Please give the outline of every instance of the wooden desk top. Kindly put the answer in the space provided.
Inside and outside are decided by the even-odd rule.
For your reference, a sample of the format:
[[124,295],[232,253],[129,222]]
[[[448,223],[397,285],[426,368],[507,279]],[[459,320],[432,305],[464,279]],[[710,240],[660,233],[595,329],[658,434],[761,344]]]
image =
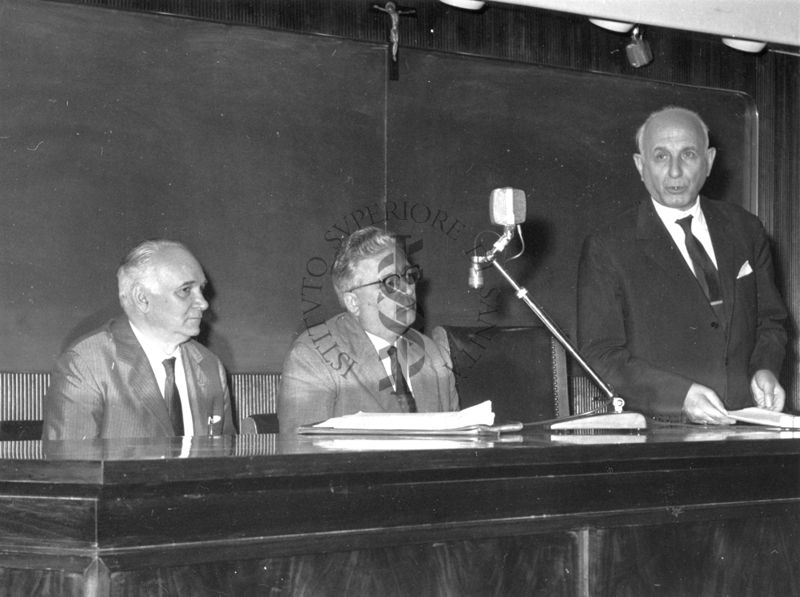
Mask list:
[[27,441],[0,442],[0,484],[41,483],[115,486],[154,482],[155,478],[165,481],[192,481],[273,477],[304,477],[310,475],[430,472],[454,474],[459,470],[498,468],[551,471],[554,466],[566,471],[576,467],[587,470],[613,462],[639,463],[645,468],[658,468],[661,461],[693,461],[699,459],[767,458],[780,455],[800,457],[800,431],[787,431],[751,426],[713,427],[656,424],[645,432],[582,434],[542,432],[534,428],[515,434],[476,438],[455,438],[265,435],[152,439],[98,440],[51,442]]
[[800,434],[752,427],[710,428],[685,426],[653,428],[644,433],[625,435],[556,435],[532,431],[491,439],[445,439],[259,435],[194,439],[49,442],[2,442],[0,450],[0,548],[55,559],[45,565],[62,566],[65,557],[102,557],[109,567],[149,566],[168,560],[205,562],[222,556],[244,557],[344,549],[482,536],[497,536],[601,526],[668,523],[784,511],[800,505]]

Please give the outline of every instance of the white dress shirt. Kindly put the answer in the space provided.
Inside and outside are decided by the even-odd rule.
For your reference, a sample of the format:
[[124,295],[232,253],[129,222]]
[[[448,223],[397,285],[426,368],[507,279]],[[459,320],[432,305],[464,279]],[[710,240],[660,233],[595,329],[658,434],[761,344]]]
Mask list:
[[[394,378],[394,374],[391,368],[391,362],[386,349],[393,345],[396,346],[401,337],[398,337],[394,344],[388,342],[384,339],[365,330],[365,332],[381,358],[381,362],[389,378],[392,382],[393,387],[396,391],[396,382]],[[409,375],[405,373],[406,383],[409,389],[409,390],[413,392]]]
[[689,210],[682,210],[665,206],[651,199],[656,212],[663,223],[690,269],[694,272],[693,264],[685,245],[685,235],[683,230],[676,221],[690,215],[693,216],[691,224],[691,232],[702,245],[714,265],[718,269],[716,257],[707,224],[701,206],[701,200],[699,198]]
[[180,345],[171,353],[167,353],[166,348],[163,343],[147,336],[131,323],[132,330],[143,349],[156,379],[160,391],[163,397],[165,393],[166,372],[162,360],[175,357],[175,382],[180,396],[185,436],[194,436],[194,430],[190,404],[188,398],[188,390],[185,371],[181,355]]

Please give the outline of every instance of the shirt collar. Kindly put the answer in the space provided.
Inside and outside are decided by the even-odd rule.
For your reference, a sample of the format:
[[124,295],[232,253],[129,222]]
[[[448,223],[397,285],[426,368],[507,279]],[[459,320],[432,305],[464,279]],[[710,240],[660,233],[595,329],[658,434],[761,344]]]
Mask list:
[[393,344],[380,337],[369,332],[364,330],[369,339],[377,352],[382,359],[387,357],[386,349],[393,345]]
[[179,358],[180,354],[180,345],[176,347],[173,351],[167,353],[166,345],[162,342],[149,336],[139,329],[131,322],[129,322],[133,332],[143,349],[149,361],[159,363],[167,358],[174,357]]
[[701,200],[699,196],[693,206],[687,210],[682,210],[675,208],[665,206],[651,198],[651,201],[656,212],[659,217],[666,225],[675,224],[676,221],[690,215],[693,216],[693,222],[697,222],[701,224],[705,223],[703,212],[701,208]]

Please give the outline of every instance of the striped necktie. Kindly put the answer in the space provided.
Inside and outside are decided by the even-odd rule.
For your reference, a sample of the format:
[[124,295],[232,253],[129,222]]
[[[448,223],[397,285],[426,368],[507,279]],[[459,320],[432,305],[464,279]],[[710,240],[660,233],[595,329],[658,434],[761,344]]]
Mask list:
[[397,357],[397,350],[395,346],[391,346],[386,350],[390,360],[390,365],[395,384],[395,394],[398,400],[401,404],[408,412],[413,413],[417,412],[416,402],[404,376]]
[[720,320],[724,323],[723,310],[723,304],[718,273],[717,269],[702,245],[693,234],[691,230],[691,224],[693,217],[692,215],[676,220],[684,231],[686,248],[691,260],[696,278],[705,295],[716,312]]

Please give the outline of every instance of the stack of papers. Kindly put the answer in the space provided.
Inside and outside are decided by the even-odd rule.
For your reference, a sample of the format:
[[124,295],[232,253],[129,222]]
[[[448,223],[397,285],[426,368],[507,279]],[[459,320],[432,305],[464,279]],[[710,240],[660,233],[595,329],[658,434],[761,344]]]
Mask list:
[[790,414],[781,412],[773,411],[758,407],[749,407],[740,410],[728,411],[728,416],[740,422],[786,429],[800,429],[800,416]]
[[322,422],[297,428],[300,434],[333,434],[337,433],[358,434],[450,435],[465,434],[495,433],[522,429],[522,423],[493,427],[495,417],[490,400],[457,412],[428,413],[382,413],[364,412],[332,418]]

